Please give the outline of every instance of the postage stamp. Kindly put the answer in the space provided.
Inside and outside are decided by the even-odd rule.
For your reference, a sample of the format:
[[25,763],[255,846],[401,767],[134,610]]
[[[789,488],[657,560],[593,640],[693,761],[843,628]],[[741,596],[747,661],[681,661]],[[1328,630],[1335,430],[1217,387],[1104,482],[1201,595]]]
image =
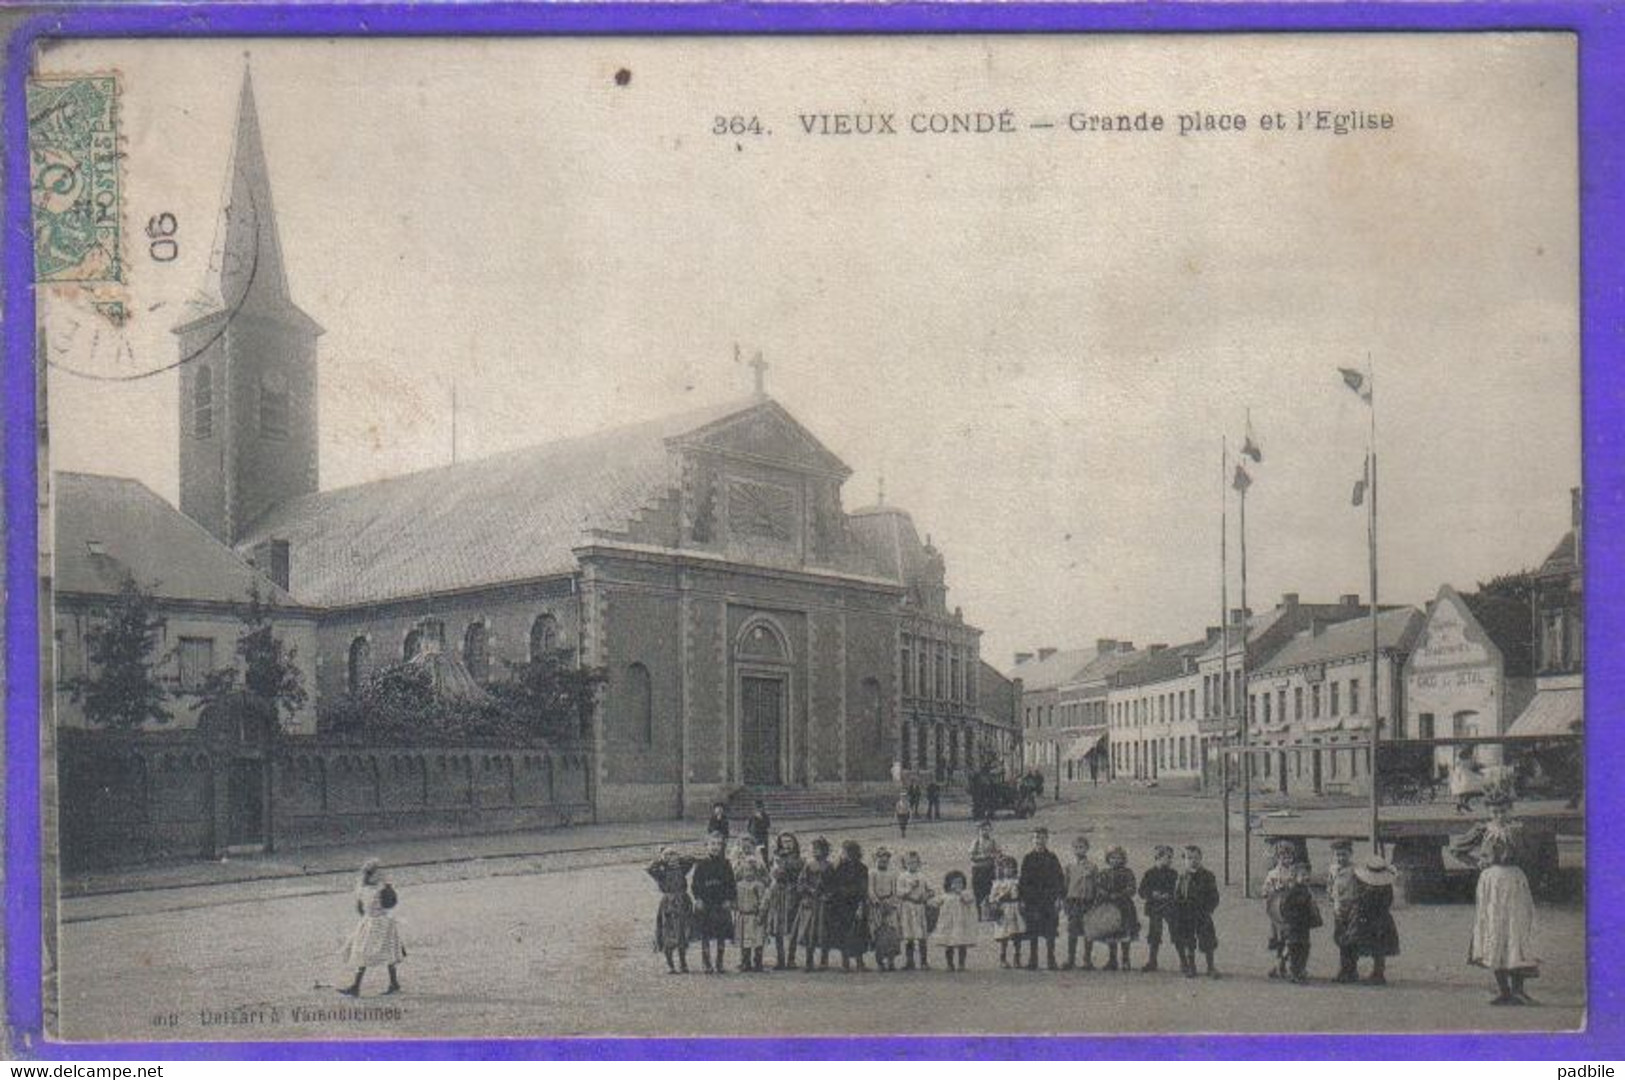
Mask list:
[[121,255],[121,194],[119,156],[118,80],[113,74],[38,77],[28,81],[28,107],[35,274],[37,282],[123,283],[125,267]]

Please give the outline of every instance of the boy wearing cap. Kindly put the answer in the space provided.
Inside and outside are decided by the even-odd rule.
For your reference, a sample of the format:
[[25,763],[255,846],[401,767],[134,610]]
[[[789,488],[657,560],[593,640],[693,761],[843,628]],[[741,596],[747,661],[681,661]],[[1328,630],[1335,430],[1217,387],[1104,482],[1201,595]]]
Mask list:
[[1171,914],[1173,898],[1179,875],[1172,865],[1174,851],[1170,845],[1158,845],[1154,848],[1153,867],[1144,874],[1139,885],[1138,895],[1144,903],[1145,914],[1149,927],[1147,937],[1149,959],[1142,967],[1142,972],[1154,972],[1158,970],[1158,956],[1163,936],[1164,924]]
[[1220,895],[1215,875],[1203,866],[1203,853],[1198,845],[1186,845],[1184,854],[1185,866],[1176,883],[1169,922],[1170,935],[1181,960],[1182,971],[1187,978],[1196,978],[1195,953],[1199,948],[1204,955],[1207,975],[1211,978],[1218,978],[1214,958],[1218,942],[1213,917],[1219,903]]
[[[1089,857],[1090,843],[1086,836],[1078,834],[1073,843],[1074,861],[1066,865],[1064,876],[1065,883],[1064,904],[1066,910],[1068,937],[1067,941],[1068,959],[1064,966],[1065,971],[1077,968],[1077,949],[1079,940],[1085,936],[1084,923],[1085,914],[1095,899],[1097,868]],[[1093,970],[1092,949],[1086,943],[1083,970]]]
[[1347,941],[1348,922],[1352,913],[1356,884],[1352,855],[1354,842],[1348,839],[1337,839],[1331,845],[1333,862],[1328,874],[1326,888],[1333,918],[1334,942],[1339,950],[1339,971],[1335,979],[1339,984],[1357,981],[1357,955]]
[[1058,905],[1065,893],[1066,883],[1064,871],[1057,856],[1047,848],[1048,830],[1041,826],[1033,831],[1032,849],[1023,858],[1019,872],[1018,887],[1022,915],[1031,943],[1027,966],[1029,971],[1038,969],[1037,945],[1041,937],[1046,945],[1047,968],[1053,971],[1059,970],[1055,950],[1058,927]]

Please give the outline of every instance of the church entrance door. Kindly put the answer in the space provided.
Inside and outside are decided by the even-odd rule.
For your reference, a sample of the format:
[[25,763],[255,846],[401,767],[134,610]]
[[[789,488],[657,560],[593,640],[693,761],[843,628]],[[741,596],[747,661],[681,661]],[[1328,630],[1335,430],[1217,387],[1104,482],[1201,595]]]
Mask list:
[[749,785],[778,785],[784,782],[782,763],[783,724],[785,711],[785,683],[784,678],[745,676],[741,680],[741,744],[743,781]]

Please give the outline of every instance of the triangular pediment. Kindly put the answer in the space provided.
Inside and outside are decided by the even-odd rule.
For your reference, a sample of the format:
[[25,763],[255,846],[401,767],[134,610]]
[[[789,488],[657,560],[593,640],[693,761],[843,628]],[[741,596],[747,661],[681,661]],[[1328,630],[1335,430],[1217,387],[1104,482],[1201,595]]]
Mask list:
[[668,440],[675,445],[699,449],[722,455],[845,479],[852,471],[777,402],[767,400]]
[[1502,663],[1500,651],[1458,592],[1446,584],[1440,590],[1431,608],[1410,661],[1413,670],[1478,666]]

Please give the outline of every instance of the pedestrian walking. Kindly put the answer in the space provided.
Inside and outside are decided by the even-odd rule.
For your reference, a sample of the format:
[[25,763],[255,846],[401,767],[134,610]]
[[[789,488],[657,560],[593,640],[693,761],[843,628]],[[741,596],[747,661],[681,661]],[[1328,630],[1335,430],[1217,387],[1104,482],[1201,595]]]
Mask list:
[[999,845],[993,834],[993,823],[989,818],[979,822],[977,837],[970,850],[971,876],[970,880],[975,901],[978,906],[979,919],[990,920],[995,917],[989,906],[989,897],[995,875],[997,862],[1002,853]]
[[870,946],[866,915],[866,906],[869,890],[869,870],[862,860],[862,848],[855,840],[842,841],[840,858],[829,877],[828,926],[835,945],[841,953],[842,971],[850,971],[855,960],[857,972],[867,971],[864,956]]
[[1000,945],[1000,967],[1010,968],[1009,956],[1010,946],[1014,943],[1015,967],[1022,967],[1022,945],[1027,933],[1027,926],[1022,914],[1018,875],[1018,865],[1013,857],[1002,855],[998,859],[995,879],[992,885],[988,903],[995,913],[995,939]]
[[874,865],[869,872],[868,916],[870,935],[877,966],[881,971],[896,971],[896,957],[902,952],[899,886],[900,872],[892,866],[892,853],[883,846],[874,852]]
[[1092,938],[1107,943],[1108,955],[1104,971],[1131,970],[1130,944],[1139,938],[1140,926],[1136,905],[1137,880],[1133,871],[1128,866],[1125,848],[1115,845],[1107,850],[1105,857],[1106,867],[1097,877],[1095,906],[1108,905],[1116,910],[1118,916],[1116,930],[1108,929],[1109,923],[1102,923],[1102,930]]
[[344,953],[346,965],[355,971],[352,983],[338,991],[347,996],[358,997],[367,967],[386,966],[389,980],[385,994],[394,994],[400,991],[397,967],[407,957],[393,912],[398,899],[394,886],[384,878],[379,860],[370,857],[361,866],[355,893],[355,905],[359,920],[347,943]]
[[975,945],[978,924],[975,901],[968,889],[965,875],[961,870],[955,869],[947,872],[943,882],[943,893],[933,900],[940,913],[933,936],[937,944],[944,948],[945,960],[949,971],[965,971],[969,948]]
[[803,866],[797,882],[797,906],[795,940],[805,951],[805,971],[813,972],[816,951],[820,969],[827,969],[831,944],[829,931],[830,875],[834,869],[829,861],[830,844],[820,836],[811,842],[811,858]]
[[1179,874],[1172,866],[1174,851],[1170,845],[1156,845],[1153,854],[1153,867],[1144,874],[1139,885],[1138,894],[1143,902],[1147,931],[1148,958],[1141,972],[1156,972],[1165,925],[1170,916]]
[[1287,959],[1287,977],[1295,984],[1307,983],[1307,964],[1311,951],[1313,930],[1322,925],[1322,916],[1309,888],[1310,869],[1307,864],[1299,863],[1293,866],[1291,882],[1280,895],[1281,936]]
[[921,969],[929,969],[928,944],[930,933],[930,906],[934,893],[922,871],[921,857],[917,851],[910,851],[903,857],[903,869],[899,872],[897,883],[899,906],[899,927],[903,942],[905,959],[904,970],[912,970],[916,967],[915,959],[917,954]]
[[663,849],[659,858],[647,868],[647,872],[655,881],[662,895],[656,916],[655,948],[664,954],[669,973],[688,972],[688,951],[692,929],[693,903],[689,893],[688,875],[695,862],[692,857],[681,855],[675,847],[668,846]]
[[736,899],[734,907],[734,936],[740,952],[739,972],[763,972],[763,955],[766,937],[766,902],[769,885],[766,867],[759,858],[750,858],[736,872]]
[[764,932],[774,940],[776,955],[775,972],[786,969],[786,945],[788,941],[788,967],[795,968],[797,948],[796,925],[799,902],[798,885],[804,863],[797,838],[787,831],[778,836],[768,876],[768,888],[764,904]]
[[1386,985],[1386,958],[1400,954],[1400,942],[1397,926],[1391,912],[1397,875],[1392,866],[1379,856],[1369,856],[1354,867],[1355,886],[1344,934],[1355,966],[1363,955],[1373,959],[1372,971],[1365,981],[1375,985]]
[[[721,834],[713,833],[707,837],[707,855],[694,864],[692,876],[694,927],[701,944],[703,968],[709,974],[724,975],[726,943],[733,938],[734,920],[733,908],[737,898],[737,881],[732,867],[725,855],[725,839]],[[715,961],[713,965],[711,947],[715,945]]]
[[1169,930],[1175,947],[1180,956],[1182,971],[1187,978],[1196,978],[1195,953],[1198,949],[1204,954],[1207,975],[1211,978],[1220,977],[1215,965],[1215,955],[1218,944],[1213,915],[1221,901],[1216,876],[1203,866],[1203,851],[1198,845],[1186,845],[1184,853],[1185,865],[1176,884]]
[[[1089,856],[1090,842],[1086,836],[1080,835],[1073,840],[1073,861],[1067,864],[1064,871],[1065,881],[1064,906],[1067,923],[1067,960],[1063,967],[1067,971],[1077,967],[1077,948],[1079,940],[1085,937],[1085,916],[1095,897],[1098,869]],[[1092,946],[1086,943],[1083,970],[1093,970]]]
[[1058,858],[1048,847],[1049,830],[1041,826],[1032,831],[1032,849],[1022,859],[1018,881],[1021,910],[1031,942],[1027,963],[1027,970],[1036,970],[1038,963],[1038,943],[1041,938],[1045,944],[1048,970],[1059,970],[1055,952],[1056,939],[1058,932],[1058,909],[1065,892],[1065,874]]
[[927,809],[927,820],[940,820],[941,816],[940,802],[941,788],[937,780],[933,778],[928,784],[926,789]]
[[907,830],[911,815],[908,792],[901,790],[894,806],[894,812],[901,839],[906,838]]

